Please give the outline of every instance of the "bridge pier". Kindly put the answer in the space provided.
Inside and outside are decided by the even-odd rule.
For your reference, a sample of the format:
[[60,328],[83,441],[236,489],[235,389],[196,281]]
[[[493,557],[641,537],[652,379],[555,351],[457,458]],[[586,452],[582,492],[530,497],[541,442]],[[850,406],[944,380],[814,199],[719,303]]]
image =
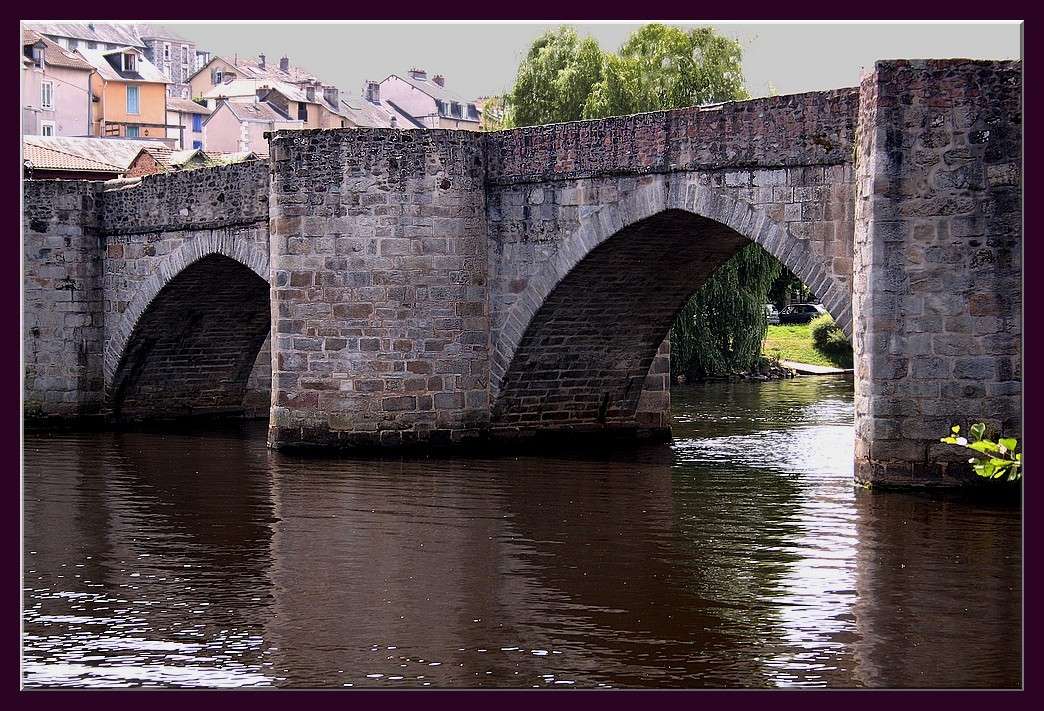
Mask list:
[[883,61],[862,81],[856,166],[857,191],[854,260],[854,340],[856,375],[856,478],[875,486],[950,486],[974,479],[965,457],[937,441],[955,424],[986,423],[989,431],[1021,438],[1022,241],[1021,212],[1021,65],[1009,62],[928,61]]

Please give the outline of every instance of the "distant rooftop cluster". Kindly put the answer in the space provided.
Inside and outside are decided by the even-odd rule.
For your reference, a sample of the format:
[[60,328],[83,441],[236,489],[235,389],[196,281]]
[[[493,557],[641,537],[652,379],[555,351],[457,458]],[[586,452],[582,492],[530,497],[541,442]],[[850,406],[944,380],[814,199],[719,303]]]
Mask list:
[[[317,128],[357,128],[482,130],[482,100],[470,100],[452,91],[445,76],[414,67],[378,81],[366,81],[358,95],[345,91],[295,63],[286,54],[273,61],[262,52],[255,57],[217,56],[161,25],[145,23],[29,22],[22,27],[22,124],[27,165],[37,166],[36,176],[43,165],[60,165],[59,154],[79,156],[60,168],[84,172],[127,171],[130,163],[106,159],[110,146],[69,154],[69,144],[42,145],[29,137],[156,143],[171,151],[202,151],[209,155],[268,155],[267,136],[272,131]],[[154,158],[158,164],[170,166],[157,147]]]

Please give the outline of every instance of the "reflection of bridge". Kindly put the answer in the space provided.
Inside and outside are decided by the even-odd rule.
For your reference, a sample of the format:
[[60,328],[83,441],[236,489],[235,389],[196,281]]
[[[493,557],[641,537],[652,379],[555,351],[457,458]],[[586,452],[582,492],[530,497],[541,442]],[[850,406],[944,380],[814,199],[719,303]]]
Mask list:
[[[669,398],[666,334],[679,307],[710,273],[749,240],[763,245],[809,285],[854,339],[857,365],[857,470],[862,480],[938,484],[950,480],[930,443],[953,422],[979,418],[1011,432],[1021,426],[1021,67],[1017,62],[881,62],[858,88],[488,134],[363,130],[286,132],[272,138],[272,162],[149,177],[124,188],[77,182],[29,182],[25,188],[26,407],[31,414],[66,415],[105,412],[133,418],[241,409],[248,383],[271,381],[271,445],[355,447],[460,444],[487,437],[516,438],[552,433],[663,436],[668,432]],[[271,329],[271,359],[256,359]]]

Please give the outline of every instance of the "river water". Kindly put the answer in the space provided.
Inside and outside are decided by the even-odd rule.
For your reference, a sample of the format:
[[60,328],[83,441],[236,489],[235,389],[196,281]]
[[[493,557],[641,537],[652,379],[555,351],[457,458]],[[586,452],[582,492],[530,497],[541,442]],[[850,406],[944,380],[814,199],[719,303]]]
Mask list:
[[712,385],[674,390],[674,444],[588,456],[387,460],[319,459],[280,455],[265,448],[263,422],[171,434],[131,432],[26,434],[24,454],[24,545],[23,678],[26,686],[333,687],[1016,687],[1021,685],[1021,517],[1018,505],[859,490],[852,485],[852,381],[806,377],[791,381]]

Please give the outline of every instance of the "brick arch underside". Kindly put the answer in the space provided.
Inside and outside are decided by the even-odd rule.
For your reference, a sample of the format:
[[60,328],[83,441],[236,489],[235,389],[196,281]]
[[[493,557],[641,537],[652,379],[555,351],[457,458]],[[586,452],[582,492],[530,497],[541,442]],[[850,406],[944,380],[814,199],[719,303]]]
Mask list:
[[654,359],[678,312],[710,275],[751,240],[718,221],[680,209],[668,209],[624,227],[589,251],[550,291],[530,319],[501,382],[492,413],[493,429],[546,430],[591,430],[635,427],[639,399]]
[[141,315],[127,343],[111,383],[109,404],[114,416],[132,419],[182,417],[208,414],[238,414],[242,412],[247,383],[259,352],[270,330],[269,284],[250,268],[222,254],[209,254],[192,263],[170,280],[158,293]]

